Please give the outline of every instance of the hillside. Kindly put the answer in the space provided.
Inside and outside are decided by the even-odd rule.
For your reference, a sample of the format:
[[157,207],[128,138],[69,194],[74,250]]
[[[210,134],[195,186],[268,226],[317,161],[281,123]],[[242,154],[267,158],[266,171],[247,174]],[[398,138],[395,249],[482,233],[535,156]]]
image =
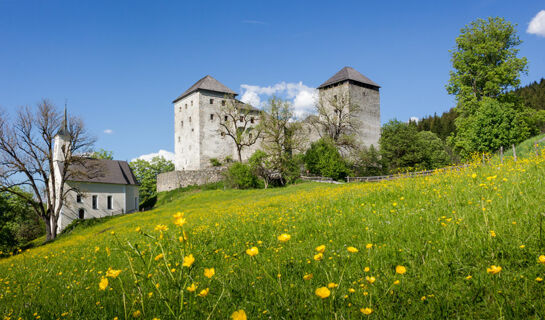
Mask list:
[[[544,318],[543,282],[545,267],[537,258],[545,252],[541,229],[544,193],[545,157],[519,161],[468,167],[462,171],[440,172],[432,176],[375,183],[332,185],[306,183],[279,189],[241,191],[224,190],[173,192],[159,201],[160,206],[152,211],[116,217],[86,228],[79,227],[52,243],[0,261],[0,315],[10,319],[113,319],[229,318],[236,310],[242,310],[250,318],[390,318]],[[172,217],[180,210],[185,216]]]

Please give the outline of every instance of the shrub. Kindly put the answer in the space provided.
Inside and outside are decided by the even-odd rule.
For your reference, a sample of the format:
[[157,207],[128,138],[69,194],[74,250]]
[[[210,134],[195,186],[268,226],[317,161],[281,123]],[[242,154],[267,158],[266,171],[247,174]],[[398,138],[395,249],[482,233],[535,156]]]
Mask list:
[[249,165],[237,162],[234,162],[224,174],[225,178],[225,184],[227,187],[239,189],[247,189],[256,188],[260,187],[260,182],[256,175],[253,174],[251,169]]
[[218,167],[222,165],[222,164],[218,159],[214,158],[210,158],[209,160],[212,166],[214,167]]
[[345,161],[341,156],[339,152],[331,141],[326,139],[321,139],[312,144],[305,154],[303,158],[306,168],[310,173],[332,178],[336,180],[341,180],[347,178],[345,177],[351,173]]

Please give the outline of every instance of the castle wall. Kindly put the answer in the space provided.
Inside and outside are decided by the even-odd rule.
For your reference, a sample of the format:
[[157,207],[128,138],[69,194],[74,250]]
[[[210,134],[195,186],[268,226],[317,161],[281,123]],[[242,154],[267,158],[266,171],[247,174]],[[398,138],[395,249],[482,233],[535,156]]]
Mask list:
[[159,174],[157,178],[157,191],[159,192],[168,191],[193,185],[201,185],[220,181],[224,178],[222,174],[225,170],[225,168],[207,168],[209,169],[195,170],[173,171]]
[[200,168],[200,159],[201,153],[200,148],[201,144],[199,119],[200,115],[200,92],[197,91],[178,101],[174,105],[174,117],[175,121],[174,125],[175,153],[175,166],[176,170],[195,170]]

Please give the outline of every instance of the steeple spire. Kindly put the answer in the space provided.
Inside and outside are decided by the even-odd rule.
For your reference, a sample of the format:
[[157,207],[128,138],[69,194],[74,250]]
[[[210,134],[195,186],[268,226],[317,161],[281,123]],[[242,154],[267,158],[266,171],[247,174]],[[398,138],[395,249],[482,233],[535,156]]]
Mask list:
[[65,102],[64,115],[63,120],[61,126],[61,127],[57,133],[57,135],[62,136],[68,136],[68,129],[67,110],[67,105]]

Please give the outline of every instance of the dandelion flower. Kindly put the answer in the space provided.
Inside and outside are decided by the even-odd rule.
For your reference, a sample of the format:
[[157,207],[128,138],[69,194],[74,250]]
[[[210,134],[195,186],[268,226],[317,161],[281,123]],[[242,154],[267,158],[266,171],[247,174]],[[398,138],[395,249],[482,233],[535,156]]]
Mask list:
[[473,276],[469,275],[464,278],[467,280],[469,280],[473,278],[471,277]]
[[365,308],[360,309],[361,312],[366,315],[369,315],[374,311],[370,308],[367,307]]
[[158,225],[155,227],[155,231],[167,231],[168,229],[169,228],[165,225]]
[[280,235],[276,238],[281,242],[286,242],[290,240],[291,238],[292,237],[288,234],[285,233]]
[[319,253],[323,253],[325,250],[326,246],[325,245],[321,245],[315,248],[315,250]]
[[392,283],[395,285],[399,285],[400,284],[400,280],[396,280]]
[[338,287],[338,284],[332,282],[330,283],[329,283],[327,287],[331,289],[334,288]]
[[108,279],[103,277],[100,281],[99,284],[99,288],[100,290],[104,290],[108,287],[109,281],[108,283]]
[[240,309],[242,310],[238,310],[232,313],[231,318],[233,320],[247,320],[247,316],[244,310]]
[[122,271],[123,270],[115,270],[110,267],[106,272],[106,277],[117,278]]
[[319,287],[321,288],[317,288],[315,292],[316,295],[321,298],[324,299],[330,296],[330,290],[326,287]]
[[139,318],[141,316],[141,312],[142,311],[138,310],[134,312],[133,312],[132,316],[134,317],[132,318]]
[[313,278],[313,274],[305,274],[303,277],[304,280],[309,280]]
[[323,254],[321,253],[317,253],[319,254],[314,255],[313,259],[316,261],[321,261],[323,258]]
[[372,276],[371,277],[367,276],[365,277],[367,278],[365,278],[367,282],[370,282],[368,283],[373,284],[376,280],[376,278]]
[[351,253],[357,253],[359,250],[357,248],[350,246],[351,247],[347,247],[347,251]]
[[539,263],[544,264],[545,264],[545,255],[540,255],[538,258]]
[[205,297],[207,296],[209,292],[209,288],[205,288],[207,289],[203,289],[202,291],[199,291],[201,292],[197,295],[201,297]]
[[501,272],[502,268],[501,266],[497,266],[493,265],[488,268],[487,269],[487,273],[492,274],[496,274],[500,272]]
[[543,278],[539,277],[538,276],[535,280],[538,282],[542,282],[543,280]]
[[190,292],[195,292],[197,288],[197,287],[194,282],[193,284],[192,282],[191,286],[187,287],[186,290]]
[[254,246],[254,247],[247,249],[246,252],[249,256],[256,256],[259,252],[258,248]]
[[164,257],[164,254],[160,253],[162,254],[158,254],[154,259],[156,261],[157,261]]
[[373,245],[372,243],[368,243],[367,245],[366,243],[366,249],[370,249],[374,246]]
[[364,270],[364,272],[369,272],[370,270],[370,268],[369,267],[365,267]]
[[185,267],[191,267],[192,265],[195,261],[195,259],[191,253],[190,255],[183,258],[183,262],[182,266]]
[[397,265],[395,271],[396,269],[396,273],[401,274],[405,274],[406,272],[406,268],[404,266],[400,265]]
[[213,268],[206,268],[205,267],[204,272],[205,277],[210,278],[212,278],[215,274],[215,269]]

